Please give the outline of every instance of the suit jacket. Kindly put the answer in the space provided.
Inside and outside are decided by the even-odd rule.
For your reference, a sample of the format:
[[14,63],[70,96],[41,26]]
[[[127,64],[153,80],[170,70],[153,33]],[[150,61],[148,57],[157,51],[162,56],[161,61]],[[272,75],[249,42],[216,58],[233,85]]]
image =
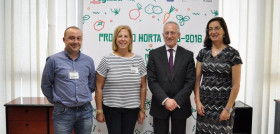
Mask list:
[[[149,58],[147,68],[148,85],[150,90],[152,93],[152,100],[150,112],[151,116],[161,119],[166,118],[171,114],[173,114],[175,118],[188,118],[192,113],[191,108],[190,95],[194,89],[195,77],[195,66],[192,52],[187,50],[183,48],[178,45],[175,57],[175,60],[173,68],[172,76],[170,76],[169,65],[167,57],[167,51],[165,45],[160,47],[149,52]],[[162,103],[167,97],[174,99],[180,107],[173,110],[172,112],[168,111]]]

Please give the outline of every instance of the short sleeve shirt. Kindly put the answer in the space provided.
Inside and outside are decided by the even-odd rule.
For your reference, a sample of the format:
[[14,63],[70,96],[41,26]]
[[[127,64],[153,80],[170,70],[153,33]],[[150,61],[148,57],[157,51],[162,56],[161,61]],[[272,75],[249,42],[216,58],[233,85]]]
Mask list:
[[141,77],[145,76],[147,73],[144,60],[141,56],[135,55],[131,57],[121,57],[116,55],[112,53],[111,52],[108,56],[104,56],[101,61],[97,69],[98,74],[99,74],[104,77],[106,77],[105,82],[103,88],[103,104],[110,107],[127,108],[134,108],[139,107],[140,103],[140,95],[141,81]]

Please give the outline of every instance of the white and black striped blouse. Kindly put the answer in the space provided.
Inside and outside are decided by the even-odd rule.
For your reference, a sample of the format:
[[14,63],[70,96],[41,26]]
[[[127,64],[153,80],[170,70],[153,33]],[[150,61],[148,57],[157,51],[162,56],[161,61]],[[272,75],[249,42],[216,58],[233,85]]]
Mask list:
[[111,52],[108,56],[104,56],[101,61],[96,71],[102,76],[105,77],[105,81],[103,89],[103,104],[110,107],[127,108],[134,108],[139,107],[140,103],[140,93],[141,81],[141,77],[146,75],[147,73],[145,65],[145,63],[142,57],[138,55],[135,55],[131,57],[121,57],[116,55],[112,53]]

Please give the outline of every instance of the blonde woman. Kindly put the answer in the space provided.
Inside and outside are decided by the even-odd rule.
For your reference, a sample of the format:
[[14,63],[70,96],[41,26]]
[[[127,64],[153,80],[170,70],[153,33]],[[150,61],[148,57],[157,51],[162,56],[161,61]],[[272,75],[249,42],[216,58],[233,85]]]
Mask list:
[[96,109],[96,118],[98,122],[106,122],[107,128],[109,134],[133,134],[137,118],[139,123],[142,124],[145,118],[145,109],[144,105],[146,97],[146,69],[144,61],[142,57],[133,53],[132,48],[133,39],[132,32],[129,26],[121,25],[116,28],[114,32],[112,46],[113,52],[108,55],[103,57],[97,69],[96,80]]

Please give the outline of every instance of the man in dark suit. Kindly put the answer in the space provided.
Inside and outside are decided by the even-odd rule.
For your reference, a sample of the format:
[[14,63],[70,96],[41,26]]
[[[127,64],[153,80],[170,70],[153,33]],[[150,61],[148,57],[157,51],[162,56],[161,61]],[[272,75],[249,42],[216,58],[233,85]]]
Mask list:
[[180,37],[179,25],[175,22],[169,21],[164,26],[163,37],[166,44],[158,48],[150,51],[149,55],[149,59],[147,67],[148,85],[152,93],[152,102],[150,111],[150,115],[153,116],[154,134],[168,134],[169,128],[169,119],[171,116],[171,134],[186,134],[186,119],[192,114],[191,107],[190,96],[194,88],[195,78],[195,66],[193,57],[193,53],[177,45],[177,41]]

